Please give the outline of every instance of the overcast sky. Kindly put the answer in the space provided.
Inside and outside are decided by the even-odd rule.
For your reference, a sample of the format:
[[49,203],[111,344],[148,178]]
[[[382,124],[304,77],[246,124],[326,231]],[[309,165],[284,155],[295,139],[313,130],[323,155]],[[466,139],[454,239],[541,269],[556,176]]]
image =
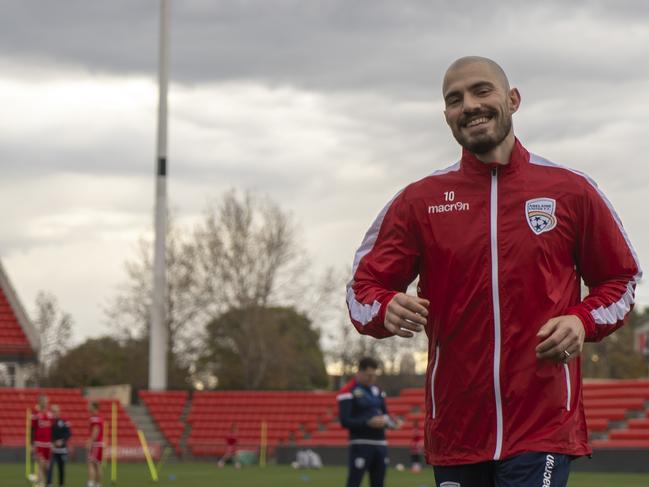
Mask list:
[[[229,188],[249,189],[269,196],[293,214],[313,260],[321,267],[350,265],[356,247],[378,211],[403,186],[457,160],[460,151],[443,120],[440,84],[445,68],[460,55],[484,55],[501,63],[524,100],[514,122],[517,135],[532,152],[590,174],[613,202],[645,267],[649,264],[649,168],[649,4],[646,0],[571,2],[354,0],[172,0],[169,168],[169,203],[181,224],[194,222],[208,203]],[[123,261],[134,256],[137,238],[152,233],[157,87],[158,0],[65,1],[0,0],[0,204],[2,219],[0,257],[26,308],[32,312],[37,290],[51,291],[76,321],[75,341],[107,332],[102,307],[125,279]],[[638,287],[638,303],[649,306],[649,284]]]

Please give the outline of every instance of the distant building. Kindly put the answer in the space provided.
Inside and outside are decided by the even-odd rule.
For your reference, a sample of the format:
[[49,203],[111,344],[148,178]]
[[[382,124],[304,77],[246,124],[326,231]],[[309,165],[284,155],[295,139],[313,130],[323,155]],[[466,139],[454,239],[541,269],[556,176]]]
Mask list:
[[32,324],[19,299],[0,260],[0,363],[7,365],[9,372],[12,387],[25,387],[25,366],[32,363],[37,363],[40,343],[37,331]]

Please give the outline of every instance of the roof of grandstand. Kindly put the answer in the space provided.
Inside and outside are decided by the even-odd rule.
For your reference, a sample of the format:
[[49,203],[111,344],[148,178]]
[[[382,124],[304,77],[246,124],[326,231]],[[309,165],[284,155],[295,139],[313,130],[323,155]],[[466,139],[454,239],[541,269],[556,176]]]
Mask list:
[[0,260],[0,362],[23,362],[36,361],[40,342],[36,331],[22,305]]

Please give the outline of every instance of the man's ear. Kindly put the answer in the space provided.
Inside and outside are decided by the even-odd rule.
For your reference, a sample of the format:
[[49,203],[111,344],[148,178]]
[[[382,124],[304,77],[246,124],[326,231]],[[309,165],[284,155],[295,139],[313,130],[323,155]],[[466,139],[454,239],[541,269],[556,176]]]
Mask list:
[[515,113],[519,108],[521,103],[521,97],[520,93],[517,88],[512,88],[509,93],[510,109],[511,114]]

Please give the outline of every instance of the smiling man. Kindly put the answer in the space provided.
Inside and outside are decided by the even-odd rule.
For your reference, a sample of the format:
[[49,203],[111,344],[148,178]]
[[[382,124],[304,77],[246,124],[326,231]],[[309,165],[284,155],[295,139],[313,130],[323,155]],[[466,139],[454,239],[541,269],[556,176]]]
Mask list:
[[[634,303],[634,291],[641,274],[638,258],[613,208],[591,179],[583,174],[530,153],[514,135],[512,117],[522,104],[519,91],[511,87],[502,68],[489,58],[467,57],[454,61],[445,74],[443,88],[446,122],[463,150],[460,161],[404,188],[388,203],[371,226],[354,258],[353,277],[346,290],[351,320],[360,333],[382,338],[395,335],[408,338],[424,329],[429,339],[425,426],[426,460],[435,467],[436,482],[439,487],[489,487],[566,486],[571,459],[590,453],[582,401],[580,355],[585,340],[599,341],[620,327]],[[417,297],[405,293],[408,286],[418,276]],[[581,278],[590,289],[583,300],[580,293]]]

